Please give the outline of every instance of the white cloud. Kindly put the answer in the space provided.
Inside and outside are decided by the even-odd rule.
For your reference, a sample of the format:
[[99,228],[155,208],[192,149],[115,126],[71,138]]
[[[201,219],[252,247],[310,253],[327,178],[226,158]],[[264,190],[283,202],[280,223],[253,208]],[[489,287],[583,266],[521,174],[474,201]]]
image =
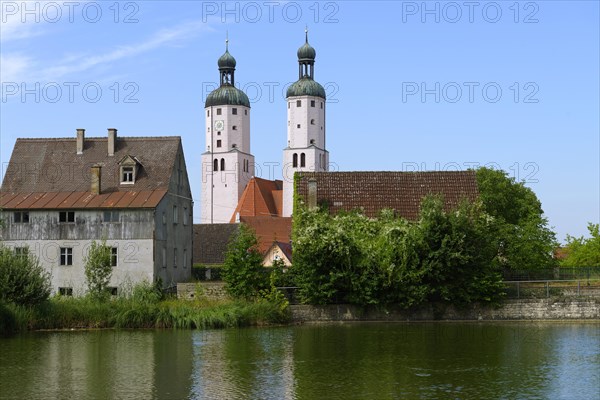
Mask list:
[[0,53],[0,82],[22,82],[27,80],[27,74],[30,70],[32,65],[32,58],[18,54],[14,54],[4,55]]

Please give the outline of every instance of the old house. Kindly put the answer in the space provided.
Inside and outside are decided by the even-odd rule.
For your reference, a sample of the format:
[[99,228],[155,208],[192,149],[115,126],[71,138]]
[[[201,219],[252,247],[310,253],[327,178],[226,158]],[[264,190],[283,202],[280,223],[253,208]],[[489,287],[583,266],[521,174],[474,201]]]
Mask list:
[[31,252],[37,256],[42,266],[51,273],[52,288],[55,293],[80,295],[86,291],[84,268],[87,252],[92,241],[105,240],[112,249],[113,271],[110,284],[113,292],[142,281],[159,282],[166,288],[190,279],[192,262],[192,199],[180,137],[117,137],[117,129],[109,129],[107,138],[85,138],[85,129],[78,129],[76,138],[42,138],[17,140],[0,190],[0,207],[4,224],[0,229],[0,240],[18,253]]

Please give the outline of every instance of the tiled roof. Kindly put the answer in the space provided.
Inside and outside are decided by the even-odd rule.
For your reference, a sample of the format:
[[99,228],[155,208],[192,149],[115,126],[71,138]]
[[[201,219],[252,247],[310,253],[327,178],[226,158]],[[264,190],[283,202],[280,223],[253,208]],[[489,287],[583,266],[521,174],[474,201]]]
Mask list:
[[278,242],[273,243],[273,246],[278,246],[290,262],[292,261],[292,247],[291,243],[287,242],[282,242],[276,241]]
[[[83,154],[76,154],[76,138],[55,138],[17,139],[2,185],[1,193],[11,193],[90,192],[90,184],[91,176],[90,167],[96,164],[101,165],[101,194],[122,191],[135,193],[159,190],[167,191],[181,140],[180,137],[117,137],[114,156],[108,156],[108,138],[85,138]],[[128,155],[134,157],[142,164],[134,184],[120,185],[120,171],[118,162]]]
[[386,172],[375,171],[371,172],[298,172],[297,192],[306,204],[308,197],[308,180],[314,178],[317,184],[317,200],[318,204],[326,203],[333,214],[342,210],[349,211],[358,209],[370,217],[376,217],[382,209],[394,209],[399,216],[412,220],[417,219],[422,198],[430,194],[443,195],[446,210],[454,208],[464,199],[472,201],[478,197],[478,190],[475,171],[421,172]]
[[223,264],[228,244],[231,238],[238,230],[240,224],[195,224],[193,227],[194,236],[193,241],[193,264]]
[[238,212],[240,217],[257,216],[280,216],[282,211],[281,205],[282,203],[282,181],[278,180],[273,181],[255,177],[250,180],[245,189],[231,218],[231,222],[235,222]]
[[266,216],[256,216],[254,217],[241,217],[241,222],[244,223],[250,227],[255,231],[259,244],[259,251],[263,254],[269,249],[274,242],[278,242],[289,243],[291,236],[292,219],[290,218]]
[[33,193],[8,193],[0,192],[0,208],[7,209],[74,209],[97,208],[155,208],[168,191],[164,190],[147,190],[137,192],[133,191],[121,192],[115,192],[96,195],[89,192],[55,192]]

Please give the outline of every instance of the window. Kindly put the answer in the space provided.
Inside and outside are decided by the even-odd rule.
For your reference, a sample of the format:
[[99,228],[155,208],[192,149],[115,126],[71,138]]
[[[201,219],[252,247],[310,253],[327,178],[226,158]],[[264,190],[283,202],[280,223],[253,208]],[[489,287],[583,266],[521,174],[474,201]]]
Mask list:
[[60,250],[60,265],[63,266],[68,266],[73,265],[73,249],[71,248],[61,247]]
[[237,146],[237,144],[233,143],[231,147],[234,148],[238,147]]
[[245,115],[248,115],[248,111],[247,113],[248,110],[243,110],[245,111]]
[[174,248],[173,266],[175,268],[177,268],[177,248]]
[[222,146],[222,142],[221,140],[217,140],[217,148],[223,147]]
[[210,115],[210,110],[207,110],[207,117],[211,116]]
[[237,126],[233,125],[235,126],[232,126],[232,130],[237,130]]
[[232,108],[232,115],[237,115],[237,108]]
[[162,267],[165,268],[166,268],[167,264],[167,260],[166,247],[163,247],[162,250]]
[[107,287],[107,289],[109,292],[111,296],[117,296],[118,294],[118,288],[116,287]]
[[323,109],[323,102],[320,103],[320,108]]
[[315,139],[311,139],[310,142],[311,146],[313,144],[315,144]]
[[297,100],[296,102],[296,106],[299,107],[301,107],[301,100]]
[[301,126],[300,124],[297,124],[297,125],[298,130]]
[[187,268],[188,261],[187,254],[187,249],[184,249],[183,252],[183,268]]
[[311,107],[315,107],[315,100],[311,100],[311,104],[310,102]]
[[121,179],[121,183],[133,183],[134,181],[134,167],[132,166],[124,166],[120,169],[122,170]]
[[106,222],[112,223],[115,222],[119,222],[120,218],[119,219],[120,215],[119,211],[104,211],[103,214],[103,221]]
[[73,211],[63,211],[59,212],[59,222],[64,223],[71,223],[75,222],[75,212]]
[[301,153],[301,157],[300,164],[301,167],[305,167],[305,162],[306,160],[305,153]]
[[58,290],[59,295],[64,296],[71,296],[73,295],[73,291],[72,287],[59,287]]
[[217,108],[217,115],[221,115],[221,108]]
[[218,130],[217,135],[220,136],[221,134],[220,130],[219,132]]
[[18,212],[14,212],[14,222],[17,223],[29,223],[29,212],[25,211],[16,211]]
[[173,224],[177,224],[178,222],[178,214],[177,205],[173,205]]
[[27,247],[15,247],[14,252],[14,254],[18,257],[23,257],[23,258],[27,257],[27,256],[29,252]]
[[225,169],[225,162],[224,158],[221,158],[220,167],[221,167],[221,171],[224,171]]
[[315,125],[315,120],[313,119],[311,119],[310,123],[311,125]]
[[183,212],[183,222],[184,226],[187,226],[188,224],[188,211],[187,207],[184,207]]
[[297,153],[294,153],[293,156],[293,166],[295,169],[298,165],[298,157]]
[[112,267],[116,267],[118,262],[118,248],[114,247],[112,248],[111,249],[111,265]]
[[219,171],[219,166],[218,159],[214,159],[213,166],[213,171]]

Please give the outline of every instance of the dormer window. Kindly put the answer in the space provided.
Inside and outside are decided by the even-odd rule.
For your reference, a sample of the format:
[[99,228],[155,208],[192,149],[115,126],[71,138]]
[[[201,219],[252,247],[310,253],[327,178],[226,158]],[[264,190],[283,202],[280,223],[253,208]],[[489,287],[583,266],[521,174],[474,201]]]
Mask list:
[[134,167],[132,166],[123,166],[122,169],[122,176],[121,183],[133,183],[134,181]]
[[120,184],[134,184],[140,168],[141,164],[137,158],[127,155],[119,162],[120,168]]

